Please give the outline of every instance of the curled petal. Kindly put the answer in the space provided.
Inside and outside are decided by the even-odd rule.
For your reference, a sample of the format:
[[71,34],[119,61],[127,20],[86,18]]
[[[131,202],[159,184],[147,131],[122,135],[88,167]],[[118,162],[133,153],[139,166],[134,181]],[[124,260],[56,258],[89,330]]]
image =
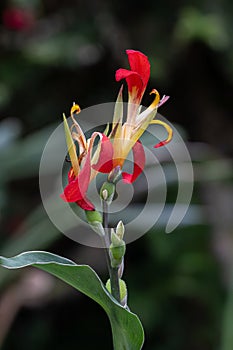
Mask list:
[[154,148],[158,148],[167,144],[171,141],[173,135],[173,131],[171,127],[166,123],[160,120],[153,120],[149,123],[152,124],[157,124],[163,126],[166,130],[168,134],[167,138],[163,141],[160,142],[154,146]]
[[96,150],[97,154],[94,155],[98,157],[98,159],[97,163],[92,165],[93,169],[99,172],[106,173],[110,173],[110,172],[113,168],[113,148],[112,144],[110,140],[106,135],[98,133],[96,133],[92,134],[96,137],[94,134],[98,134],[101,137],[99,149]]
[[124,172],[122,173],[122,177],[125,183],[133,183],[142,172],[144,168],[145,164],[145,154],[144,149],[140,141],[137,141],[133,147],[132,149],[133,153],[134,161],[134,166],[133,173],[131,174]]
[[128,86],[128,89],[130,94],[134,93],[137,96],[141,96],[143,88],[143,82],[140,75],[136,72],[133,72],[129,70],[123,69],[117,69],[115,77],[116,77],[116,81],[119,81],[125,78]]

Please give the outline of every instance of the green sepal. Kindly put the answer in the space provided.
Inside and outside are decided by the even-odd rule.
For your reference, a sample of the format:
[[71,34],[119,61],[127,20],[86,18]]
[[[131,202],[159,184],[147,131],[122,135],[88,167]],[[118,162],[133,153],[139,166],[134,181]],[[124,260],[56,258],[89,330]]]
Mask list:
[[98,211],[94,210],[92,211],[86,210],[85,212],[87,221],[94,231],[100,235],[100,236],[104,236],[105,234],[105,232],[102,223],[102,216]]
[[91,224],[97,222],[98,222],[102,224],[102,216],[98,211],[94,210],[86,210],[85,212],[87,221],[89,221],[87,222]]

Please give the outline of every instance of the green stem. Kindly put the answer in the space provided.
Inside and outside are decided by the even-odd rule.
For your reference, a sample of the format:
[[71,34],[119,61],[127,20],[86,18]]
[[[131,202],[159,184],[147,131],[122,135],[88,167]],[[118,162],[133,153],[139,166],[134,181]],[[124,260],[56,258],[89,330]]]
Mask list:
[[103,200],[103,226],[105,230],[105,234],[104,241],[105,249],[104,247],[109,274],[111,286],[111,293],[115,299],[119,302],[120,302],[120,290],[119,283],[118,268],[114,268],[111,266],[111,262],[109,254],[110,238],[108,223],[108,204],[107,202]]

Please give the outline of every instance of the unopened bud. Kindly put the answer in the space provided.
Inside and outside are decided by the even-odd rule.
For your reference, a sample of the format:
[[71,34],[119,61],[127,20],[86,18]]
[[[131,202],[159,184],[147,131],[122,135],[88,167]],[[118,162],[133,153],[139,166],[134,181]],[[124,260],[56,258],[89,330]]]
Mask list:
[[122,240],[114,231],[114,229],[111,229],[111,242],[114,247],[121,246],[123,241]]
[[109,204],[111,204],[112,201],[115,193],[115,185],[112,183],[108,182],[104,182],[100,190],[100,194],[101,198]]
[[120,220],[117,225],[116,230],[116,235],[121,239],[123,239],[125,231],[125,228],[123,222]]
[[122,172],[121,173],[121,168],[120,166],[116,166],[110,173],[108,177],[108,181],[114,183],[115,183],[121,174]]
[[[120,296],[121,304],[123,301],[125,305],[125,300],[127,300],[127,287],[125,281],[121,279],[119,279]],[[108,281],[106,283],[106,288],[110,294],[111,292],[111,282],[109,278]]]
[[102,196],[103,200],[107,201],[105,200],[107,200],[109,195],[108,196],[108,192],[105,188],[102,192]]
[[110,254],[111,266],[114,268],[116,268],[120,266],[122,262],[123,258],[125,254],[126,248],[125,242],[117,236],[113,229],[112,231],[111,234],[111,243],[109,248]]

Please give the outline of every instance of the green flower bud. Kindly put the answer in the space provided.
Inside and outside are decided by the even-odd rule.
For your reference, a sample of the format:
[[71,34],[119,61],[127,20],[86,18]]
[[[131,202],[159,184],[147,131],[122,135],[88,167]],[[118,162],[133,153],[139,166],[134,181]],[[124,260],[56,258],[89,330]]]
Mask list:
[[[125,281],[124,281],[121,279],[119,279],[120,295],[120,300],[122,301],[126,299],[127,297],[127,287]],[[111,282],[109,278],[108,281],[106,283],[106,288],[110,294],[111,292]]]
[[121,264],[126,251],[126,246],[124,241],[118,237],[114,231],[115,230],[112,230],[111,235],[111,243],[109,248],[111,264],[112,267],[115,268],[119,267]]
[[116,268],[120,266],[122,262],[122,260],[125,254],[126,250],[125,243],[122,245],[117,247],[113,247],[112,243],[109,248],[110,250],[111,267]]
[[95,232],[99,234],[100,236],[104,236],[105,234],[105,232],[102,223],[102,216],[99,212],[95,210],[91,211],[86,210],[85,212],[87,221]]
[[112,183],[108,182],[104,182],[100,190],[100,194],[101,198],[109,204],[112,202],[115,192],[115,185]]
[[125,231],[125,229],[124,225],[122,221],[119,221],[116,228],[116,235],[121,239],[123,239]]
[[114,229],[111,229],[111,242],[114,247],[121,246],[123,243],[124,245],[124,241],[114,232]]

